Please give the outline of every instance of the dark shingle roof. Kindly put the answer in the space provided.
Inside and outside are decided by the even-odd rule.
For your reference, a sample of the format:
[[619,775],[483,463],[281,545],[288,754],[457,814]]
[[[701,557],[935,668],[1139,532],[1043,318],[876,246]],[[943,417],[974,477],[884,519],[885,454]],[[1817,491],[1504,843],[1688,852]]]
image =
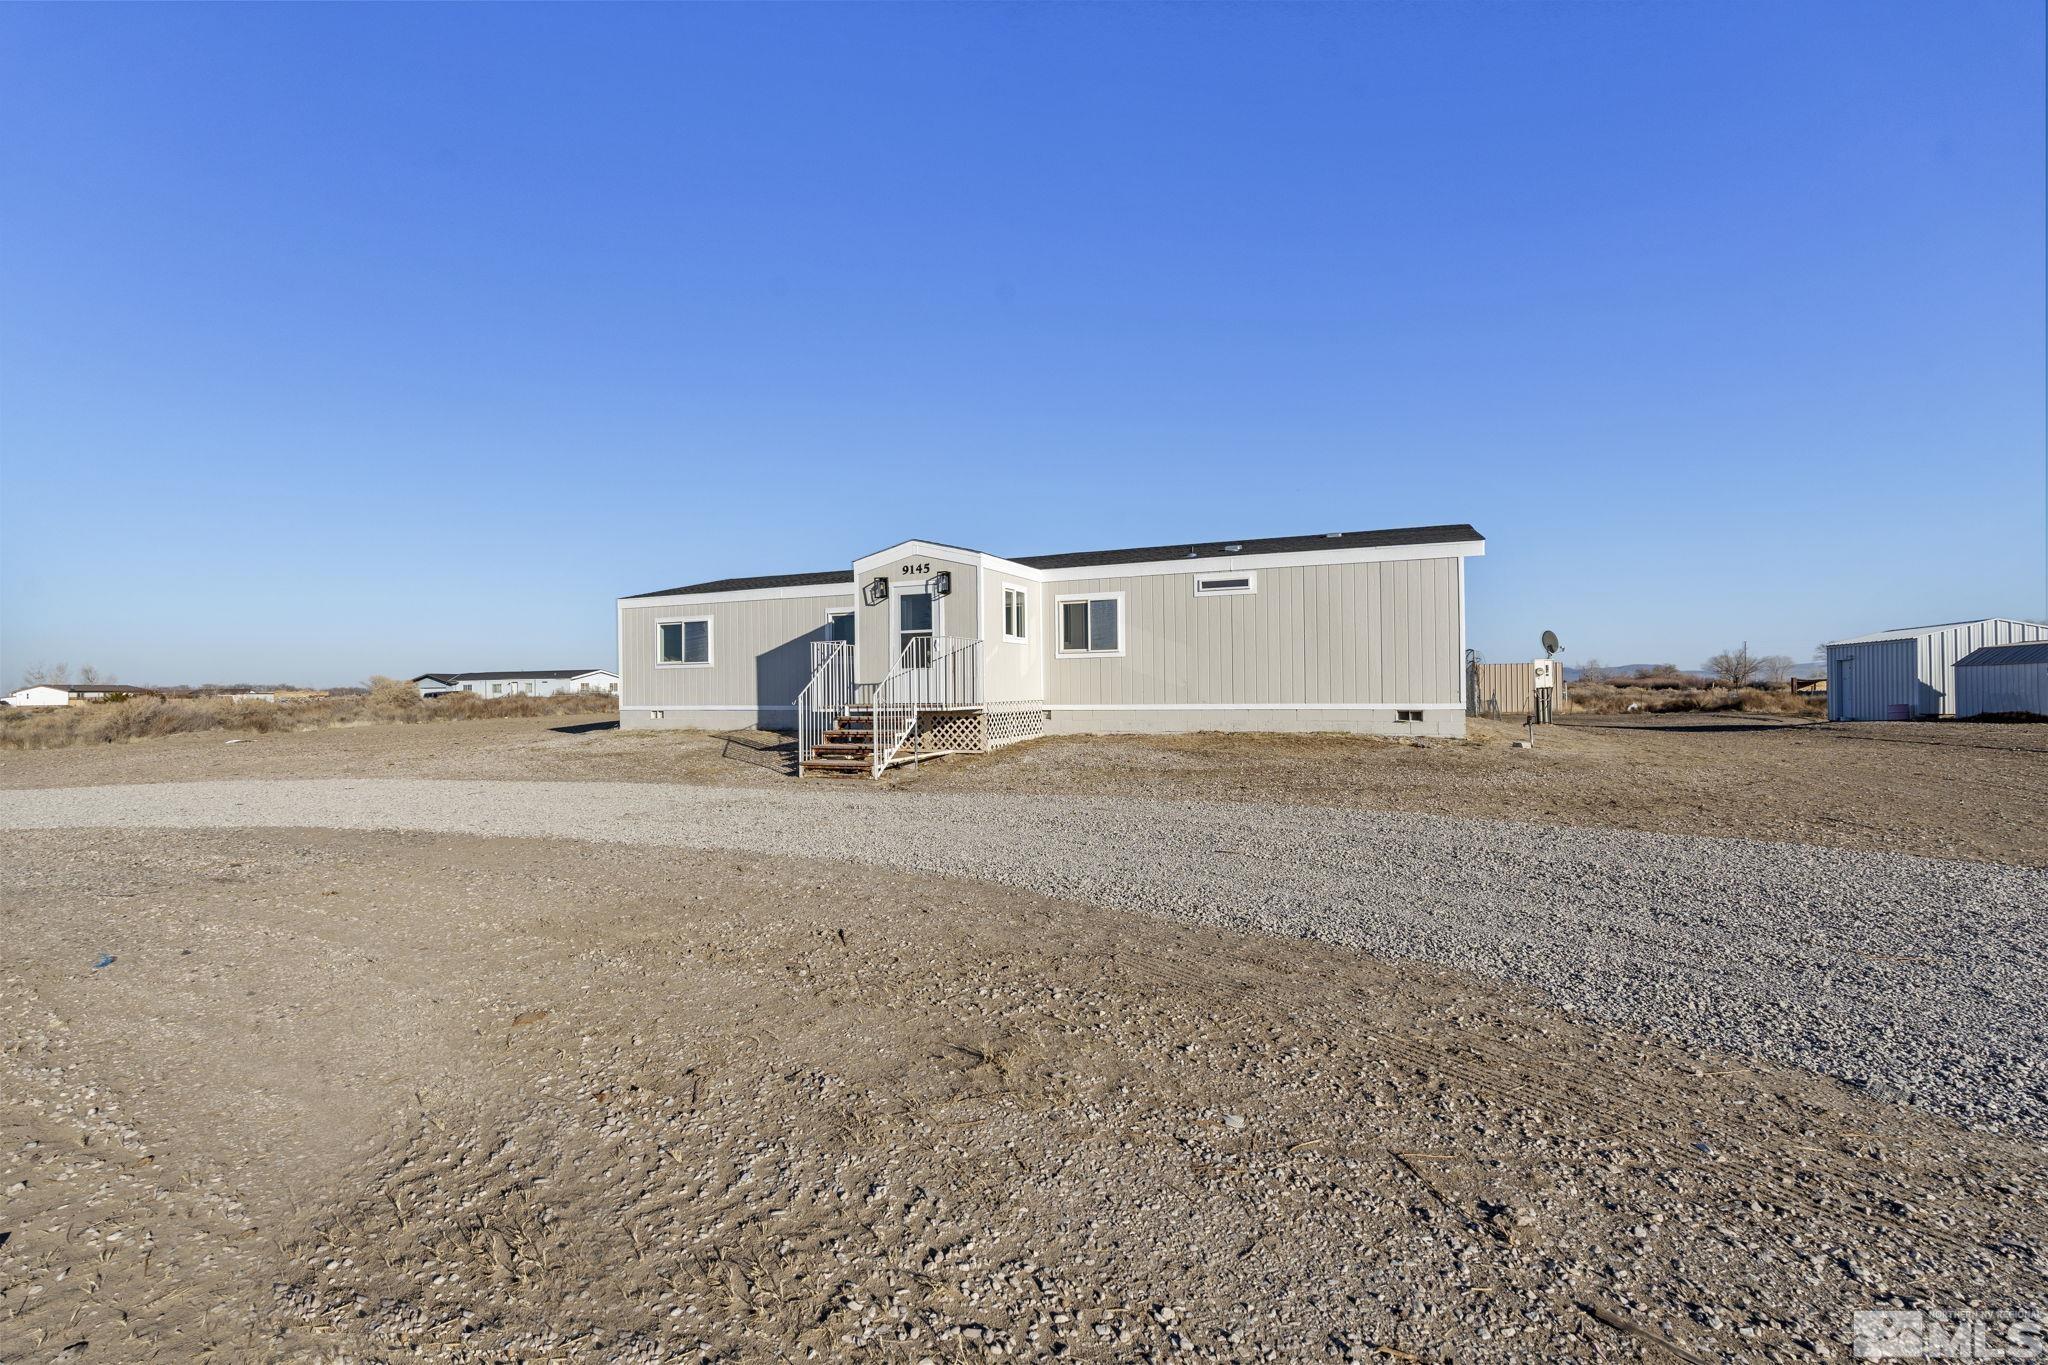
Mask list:
[[1957,663],[1956,667],[2005,665],[2048,662],[2048,639],[1983,646],[1962,657]]
[[428,673],[416,676],[412,681],[432,680],[446,682],[513,679],[555,680],[576,678],[591,673],[613,671],[600,668],[580,669],[479,671],[452,673]]
[[[1240,554],[1300,553],[1480,540],[1484,538],[1469,523],[1238,540],[1226,540],[1012,558],[1014,562],[1041,570],[1157,562],[1191,558],[1229,557]],[[849,571],[721,579],[633,595],[627,598],[725,592],[852,583],[855,575]]]
[[1015,558],[1017,562],[1040,570],[1167,561],[1177,559],[1279,553],[1299,553],[1477,540],[1484,539],[1470,524],[1432,526],[1237,540],[1226,540]]
[[727,578],[632,595],[630,597],[651,597],[695,593],[707,593],[843,583],[851,585],[854,573],[849,569],[834,572]]

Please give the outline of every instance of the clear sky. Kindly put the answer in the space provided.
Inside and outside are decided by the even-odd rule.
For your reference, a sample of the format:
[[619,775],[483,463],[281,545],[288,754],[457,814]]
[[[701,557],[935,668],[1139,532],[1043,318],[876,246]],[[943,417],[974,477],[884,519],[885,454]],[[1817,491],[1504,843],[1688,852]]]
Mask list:
[[1820,638],[1927,620],[2045,613],[2044,8],[2040,3],[1797,3],[1256,6],[0,6],[0,676],[58,658],[134,681],[357,680],[373,672],[610,664],[616,596],[719,575],[827,569],[911,535],[1013,554],[1470,520],[1491,542],[1470,576],[1470,638],[1493,658],[1527,657],[1550,626],[1575,662],[1697,661],[1731,643],[1805,658]]

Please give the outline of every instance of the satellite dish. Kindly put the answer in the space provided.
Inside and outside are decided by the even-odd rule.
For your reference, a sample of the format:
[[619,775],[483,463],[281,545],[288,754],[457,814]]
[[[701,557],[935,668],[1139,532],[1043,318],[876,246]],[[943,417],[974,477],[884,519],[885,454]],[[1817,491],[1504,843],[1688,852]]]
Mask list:
[[1560,651],[1561,646],[1555,632],[1546,629],[1542,634],[1542,643],[1547,656],[1553,656]]

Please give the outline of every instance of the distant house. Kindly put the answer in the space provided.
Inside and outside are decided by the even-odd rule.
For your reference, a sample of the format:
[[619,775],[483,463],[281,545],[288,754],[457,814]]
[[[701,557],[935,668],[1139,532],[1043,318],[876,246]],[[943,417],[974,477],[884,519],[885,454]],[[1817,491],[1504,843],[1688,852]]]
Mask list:
[[532,670],[428,673],[411,679],[423,696],[430,697],[465,692],[488,697],[520,695],[550,695],[566,692],[594,692],[616,694],[621,680],[615,672],[599,669],[565,669],[561,670]]
[[141,695],[162,696],[159,690],[117,683],[94,683],[86,684],[54,683],[25,686],[4,698],[6,705],[18,707],[60,706],[69,704],[105,701]]

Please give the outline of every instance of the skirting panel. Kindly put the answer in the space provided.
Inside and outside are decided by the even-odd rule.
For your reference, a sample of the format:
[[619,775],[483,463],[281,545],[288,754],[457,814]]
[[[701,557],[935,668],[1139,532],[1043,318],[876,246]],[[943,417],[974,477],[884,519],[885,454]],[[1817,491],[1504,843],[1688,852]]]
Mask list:
[[621,729],[690,729],[720,732],[753,728],[772,731],[792,731],[794,727],[794,710],[786,705],[781,707],[704,708],[676,707],[661,708],[635,707],[620,709]]

